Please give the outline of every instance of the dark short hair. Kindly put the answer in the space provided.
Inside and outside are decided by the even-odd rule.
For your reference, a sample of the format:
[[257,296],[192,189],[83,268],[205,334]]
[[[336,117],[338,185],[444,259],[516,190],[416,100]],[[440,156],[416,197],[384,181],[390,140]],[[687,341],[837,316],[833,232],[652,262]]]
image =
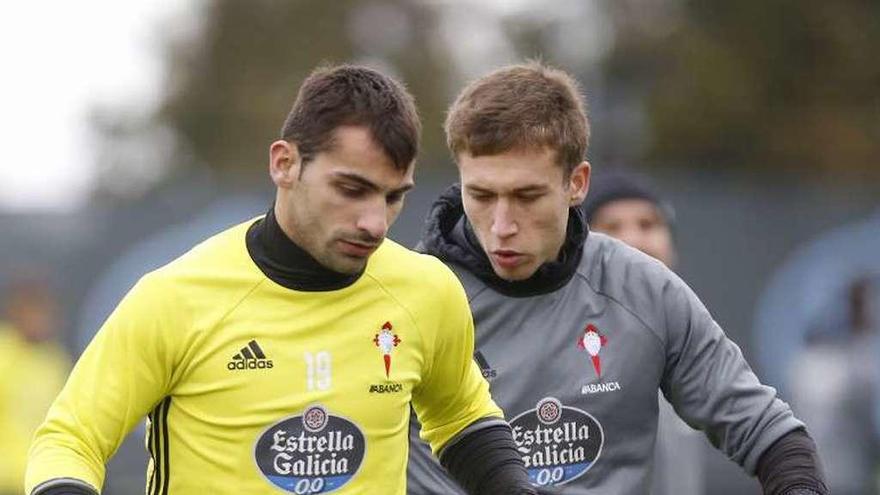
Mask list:
[[589,127],[585,103],[575,79],[563,71],[545,66],[539,62],[531,62],[501,68],[472,82],[464,88],[450,108],[445,125],[448,145],[457,161],[459,153],[466,152],[474,156],[493,155],[515,150],[548,148],[556,152],[556,159],[568,175],[585,158],[589,137]]
[[315,155],[332,147],[334,130],[342,126],[363,126],[368,128],[374,141],[380,146],[398,169],[406,170],[417,156],[421,126],[413,99],[401,83],[386,75],[365,67],[350,65],[320,66],[308,76],[300,88],[295,102],[282,127],[281,138],[296,144],[304,164],[308,163]]

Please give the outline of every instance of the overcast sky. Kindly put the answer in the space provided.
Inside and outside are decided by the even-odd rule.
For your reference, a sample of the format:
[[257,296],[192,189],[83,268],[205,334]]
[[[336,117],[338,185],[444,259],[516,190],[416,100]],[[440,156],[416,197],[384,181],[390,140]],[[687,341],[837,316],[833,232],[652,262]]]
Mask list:
[[86,199],[93,176],[93,160],[86,121],[89,108],[96,104],[112,104],[144,108],[154,105],[158,99],[162,76],[160,33],[164,21],[172,17],[178,19],[192,9],[195,0],[168,2],[152,0],[81,0],[73,2],[55,0],[46,2],[11,1],[3,3],[0,15],[0,60],[4,66],[0,80],[0,135],[3,160],[0,164],[0,211],[23,211],[38,210],[65,211],[82,205]]

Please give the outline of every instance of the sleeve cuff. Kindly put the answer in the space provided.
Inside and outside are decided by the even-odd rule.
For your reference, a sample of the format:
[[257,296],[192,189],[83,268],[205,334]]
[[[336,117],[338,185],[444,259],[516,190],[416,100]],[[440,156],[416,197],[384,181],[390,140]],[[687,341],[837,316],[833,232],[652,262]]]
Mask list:
[[31,495],[100,495],[97,490],[86,482],[72,478],[58,478],[43,482],[37,486],[32,490]]

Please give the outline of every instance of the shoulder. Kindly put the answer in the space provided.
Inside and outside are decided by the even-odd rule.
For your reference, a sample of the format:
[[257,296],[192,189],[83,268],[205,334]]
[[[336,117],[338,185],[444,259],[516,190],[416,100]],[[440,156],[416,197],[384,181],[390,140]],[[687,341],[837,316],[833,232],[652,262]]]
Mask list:
[[690,288],[673,272],[661,262],[617,240],[603,234],[590,232],[584,247],[584,255],[577,275],[597,294],[610,300],[638,318],[643,324],[659,334],[665,333],[667,318],[670,311],[678,310],[685,300],[691,298]]
[[252,219],[229,228],[214,235],[197,244],[184,254],[153,272],[168,277],[180,277],[200,272],[214,271],[220,268],[222,273],[245,269],[253,265],[247,252],[246,243],[246,232],[256,219]]
[[453,272],[437,258],[410,250],[387,238],[370,260],[365,276],[369,277],[380,289],[410,313],[420,328],[426,329],[435,326],[447,318],[469,311],[464,290]]
[[593,289],[601,293],[618,296],[623,300],[641,293],[657,292],[670,284],[681,283],[677,275],[659,261],[620,241],[603,234],[591,232],[584,246],[584,254],[577,274],[586,279]]
[[250,258],[246,246],[246,232],[256,219],[252,219],[227,229],[204,240],[179,257],[165,265],[147,274],[146,278],[164,281],[168,283],[182,283],[241,277],[252,277],[260,273]]
[[255,220],[250,220],[223,231],[203,241],[176,259],[161,267],[144,275],[138,282],[132,292],[138,299],[155,303],[167,308],[206,313],[220,311],[231,304],[236,304],[264,279],[247,252],[245,237],[248,228]]
[[446,265],[434,256],[413,251],[387,238],[371,258],[367,268],[367,274],[383,285],[425,291],[440,290],[452,283],[458,284],[456,277]]

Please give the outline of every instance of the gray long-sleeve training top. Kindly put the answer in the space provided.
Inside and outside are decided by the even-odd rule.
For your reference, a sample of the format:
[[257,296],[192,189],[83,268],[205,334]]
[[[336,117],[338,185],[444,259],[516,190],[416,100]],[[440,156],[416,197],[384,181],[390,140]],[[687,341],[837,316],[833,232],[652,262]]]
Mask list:
[[[780,436],[803,426],[771,387],[762,385],[747,364],[738,346],[729,340],[691,289],[663,264],[615,239],[589,231],[578,211],[572,210],[567,237],[560,260],[544,266],[529,280],[512,283],[497,279],[465,219],[458,189],[453,187],[435,203],[420,249],[439,257],[457,273],[467,292],[476,325],[476,359],[490,383],[492,395],[505,412],[533,483],[564,494],[617,495],[644,495],[649,491],[658,413],[657,389],[661,390],[687,424],[704,431],[713,444],[752,475],[762,453]],[[418,436],[418,421],[412,423],[407,493],[418,495],[463,493],[446,474]]]

